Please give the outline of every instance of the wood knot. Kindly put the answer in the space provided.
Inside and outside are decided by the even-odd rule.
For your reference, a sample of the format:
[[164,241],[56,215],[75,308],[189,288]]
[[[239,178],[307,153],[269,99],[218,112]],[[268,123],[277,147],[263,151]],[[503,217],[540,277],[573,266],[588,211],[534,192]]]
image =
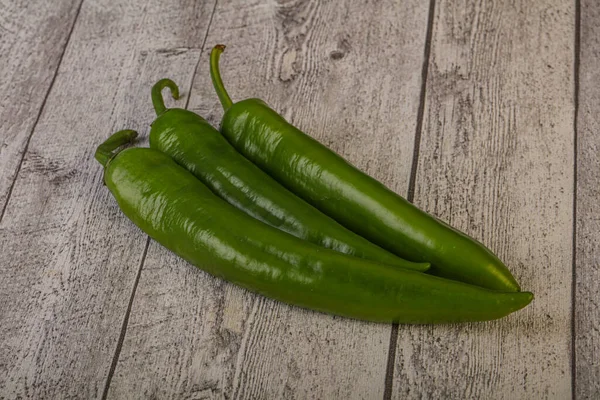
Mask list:
[[339,50],[334,50],[329,55],[331,59],[335,60],[339,60],[345,57],[345,53],[343,51]]
[[351,46],[348,37],[345,35],[338,38],[337,43],[336,49],[330,52],[329,57],[333,60],[337,61],[343,59],[351,50]]

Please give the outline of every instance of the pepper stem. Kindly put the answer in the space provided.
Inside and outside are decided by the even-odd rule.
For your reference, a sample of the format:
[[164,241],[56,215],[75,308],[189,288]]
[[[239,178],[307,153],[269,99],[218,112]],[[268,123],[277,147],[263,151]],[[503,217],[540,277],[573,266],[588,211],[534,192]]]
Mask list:
[[233,104],[223,84],[219,69],[219,61],[221,53],[223,52],[226,46],[218,44],[214,47],[211,52],[210,59],[210,73],[213,85],[221,103],[226,112]]
[[132,130],[121,130],[111,135],[106,141],[99,145],[95,153],[95,157],[97,161],[105,167],[106,167],[110,160],[120,151],[116,151],[119,147],[132,142],[138,135],[136,131]]
[[161,79],[152,87],[151,94],[153,106],[158,117],[167,110],[165,106],[164,101],[162,94],[162,90],[166,87],[170,89],[173,99],[177,100],[179,97],[179,90],[176,84],[172,80],[168,79]]

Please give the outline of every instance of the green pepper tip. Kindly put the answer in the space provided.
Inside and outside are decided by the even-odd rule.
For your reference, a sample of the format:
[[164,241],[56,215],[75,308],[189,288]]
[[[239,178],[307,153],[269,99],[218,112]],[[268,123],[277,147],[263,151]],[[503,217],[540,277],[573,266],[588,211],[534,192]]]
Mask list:
[[153,106],[158,117],[159,116],[164,113],[167,109],[164,103],[164,100],[162,96],[162,91],[165,87],[169,88],[172,96],[175,100],[179,99],[179,89],[175,82],[167,78],[165,78],[158,81],[152,88],[151,93]]
[[226,46],[221,44],[217,44],[212,50],[210,56],[210,73],[212,82],[216,92],[222,105],[224,110],[227,111],[231,107],[233,103],[227,92],[225,88],[220,74],[219,65],[220,54],[223,52]]
[[121,147],[134,141],[138,134],[135,130],[125,129],[126,130],[121,130],[111,135],[108,139],[98,146],[95,155],[95,159],[105,168],[111,160],[120,152],[116,151]]

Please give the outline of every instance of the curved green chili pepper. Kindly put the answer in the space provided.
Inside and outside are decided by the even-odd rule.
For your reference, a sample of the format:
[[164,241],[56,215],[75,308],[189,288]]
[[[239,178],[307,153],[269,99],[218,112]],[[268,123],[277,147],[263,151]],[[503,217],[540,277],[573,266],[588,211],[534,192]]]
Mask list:
[[[263,223],[230,205],[215,195],[189,172],[160,151],[144,148],[129,148],[113,156],[111,143],[111,157],[105,165],[104,181],[126,216],[156,241],[194,265],[211,274],[266,296],[294,305],[348,317],[380,322],[425,323],[443,323],[490,320],[503,317],[526,306],[532,299],[532,294],[524,292],[498,292],[405,269],[392,267],[329,250],[295,237]],[[107,142],[122,141],[124,134],[118,133]]]
[[152,124],[150,135],[150,147],[162,151],[191,172],[216,194],[231,204],[257,219],[310,242],[344,253],[400,267],[426,271],[429,267],[429,263],[415,263],[407,261],[375,245],[344,227],[286,189],[236,151],[219,132],[200,116],[188,110],[174,108],[166,110],[161,95],[161,90],[167,86],[176,98],[177,86],[172,80],[164,79],[156,83],[152,90],[152,98],[158,117]]
[[215,89],[225,110],[221,125],[221,132],[238,151],[290,190],[346,227],[399,256],[415,262],[431,262],[433,274],[496,290],[519,291],[519,285],[506,267],[493,253],[480,243],[419,209],[374,179],[357,169],[337,154],[293,126],[259,99],[248,99],[232,104],[224,88],[218,69],[219,57],[225,46],[219,45],[214,48],[211,55],[211,74]]

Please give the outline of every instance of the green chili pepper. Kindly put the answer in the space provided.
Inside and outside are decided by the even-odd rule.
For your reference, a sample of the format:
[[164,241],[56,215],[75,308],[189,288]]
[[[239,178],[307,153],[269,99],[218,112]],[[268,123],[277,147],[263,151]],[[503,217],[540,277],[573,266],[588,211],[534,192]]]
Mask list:
[[520,291],[519,285],[506,267],[493,253],[480,243],[419,209],[374,179],[357,169],[337,154],[293,126],[259,99],[247,99],[233,104],[223,85],[218,66],[219,58],[225,46],[217,45],[211,53],[211,75],[213,84],[225,111],[221,124],[221,132],[239,152],[290,190],[346,227],[358,234],[405,259],[417,262],[430,262],[432,274],[495,290]]
[[175,83],[167,78],[156,83],[152,89],[152,101],[158,117],[152,124],[150,135],[150,147],[162,151],[191,172],[215,193],[229,203],[261,221],[301,238],[324,247],[359,257],[401,267],[424,271],[429,268],[429,263],[415,263],[407,261],[371,243],[362,237],[350,231],[286,189],[235,150],[220,133],[201,117],[195,113],[184,109],[166,109],[161,92],[163,88],[168,87],[174,98],[178,98],[179,92]]
[[136,136],[134,131],[119,131],[97,149],[96,159],[104,165],[104,181],[126,216],[155,240],[192,264],[211,274],[261,294],[290,304],[347,317],[382,322],[423,323],[443,323],[490,320],[503,317],[526,306],[532,299],[532,294],[525,292],[498,292],[405,269],[393,267],[326,249],[288,234],[261,222],[227,203],[214,194],[192,174],[162,152],[146,148],[132,148],[117,152],[119,147],[131,141]]

